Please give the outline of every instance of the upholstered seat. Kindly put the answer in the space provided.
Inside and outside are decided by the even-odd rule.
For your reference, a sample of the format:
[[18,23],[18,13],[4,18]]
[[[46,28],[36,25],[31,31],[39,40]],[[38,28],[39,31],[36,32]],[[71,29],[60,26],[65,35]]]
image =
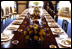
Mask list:
[[67,34],[68,22],[68,21],[63,19],[62,26],[62,27]]

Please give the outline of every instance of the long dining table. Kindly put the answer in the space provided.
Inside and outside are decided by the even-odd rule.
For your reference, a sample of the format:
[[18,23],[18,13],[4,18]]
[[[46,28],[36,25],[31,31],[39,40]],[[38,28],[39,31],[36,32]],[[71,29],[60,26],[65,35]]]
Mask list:
[[[47,32],[45,37],[43,41],[37,45],[33,45],[28,43],[26,43],[26,41],[24,37],[24,32],[25,28],[31,24],[30,20],[28,16],[28,9],[27,9],[23,11],[16,20],[15,20],[10,24],[9,24],[7,28],[6,26],[6,28],[3,32],[3,33],[8,34],[14,34],[13,38],[11,40],[5,41],[5,44],[2,40],[1,43],[1,48],[51,48],[48,46],[53,45],[54,45],[58,48],[67,48],[69,47],[65,47],[58,44],[58,38],[62,37],[69,38],[68,36],[64,31],[55,21],[48,13],[44,8],[43,10],[44,14],[43,12],[42,24],[45,29],[46,27]],[[54,28],[60,28],[63,32],[63,34],[57,34],[59,35],[53,34],[52,29]],[[15,26],[16,28],[16,25],[18,29],[14,30],[9,30],[9,26],[10,28],[11,26]],[[18,40],[20,42],[16,45],[15,45],[11,42],[15,40]],[[56,24],[57,26],[52,26],[48,25],[51,23],[56,23],[54,25]],[[13,23],[16,21],[20,21],[22,23],[15,24]],[[23,31],[18,31],[21,30]]]

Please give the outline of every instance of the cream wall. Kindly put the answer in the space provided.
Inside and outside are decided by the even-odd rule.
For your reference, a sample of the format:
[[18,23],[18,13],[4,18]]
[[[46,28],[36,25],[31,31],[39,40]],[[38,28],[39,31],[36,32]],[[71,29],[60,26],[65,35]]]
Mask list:
[[[5,10],[6,7],[9,7],[9,10],[11,6],[12,8],[13,13],[14,11],[14,1],[2,1],[1,3],[1,7],[2,7],[4,11],[4,15],[6,15]],[[18,12],[19,14],[23,12],[26,8],[26,2],[28,1],[17,1],[18,7]]]
[[10,7],[12,7],[12,11],[14,12],[14,1],[2,1],[1,4],[2,9],[3,7],[4,15],[6,15],[5,8],[8,7],[9,9],[9,13],[10,11]]

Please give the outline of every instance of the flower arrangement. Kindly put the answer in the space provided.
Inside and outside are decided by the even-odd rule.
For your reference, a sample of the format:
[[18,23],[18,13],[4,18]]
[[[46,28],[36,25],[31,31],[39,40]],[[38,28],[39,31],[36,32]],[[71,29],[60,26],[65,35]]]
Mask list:
[[38,7],[35,7],[33,12],[38,13],[40,13],[40,11]]
[[31,15],[30,14],[30,18],[33,20],[34,19],[40,19],[40,14],[39,13],[35,13],[35,12]]
[[46,30],[43,28],[44,27],[36,24],[32,24],[34,25],[29,25],[26,29],[25,27],[24,35],[25,39],[29,40],[34,41],[44,40],[45,34],[46,36]]
[[35,7],[33,12],[30,16],[30,17],[32,20],[35,19],[40,19],[40,13],[39,15],[40,11],[38,7]]

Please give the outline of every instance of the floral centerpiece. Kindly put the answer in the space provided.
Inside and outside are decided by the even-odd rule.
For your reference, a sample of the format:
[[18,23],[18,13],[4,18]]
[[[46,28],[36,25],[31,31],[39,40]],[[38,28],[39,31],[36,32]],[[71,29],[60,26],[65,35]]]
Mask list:
[[30,14],[30,18],[33,20],[34,19],[40,19],[40,14],[39,13],[35,13],[35,12],[31,15]]
[[39,23],[39,21],[41,17],[40,16],[40,12],[38,8],[39,7],[35,7],[33,12],[30,16],[31,19],[33,23],[36,23],[36,21],[38,25]]
[[44,40],[45,34],[46,36],[46,30],[43,28],[44,27],[36,24],[32,24],[34,25],[30,25],[26,28],[25,28],[24,32],[24,36],[26,40],[35,41],[37,41]]
[[35,7],[33,12],[38,13],[40,13],[40,11],[38,7]]
[[33,23],[36,23],[36,21],[38,25],[39,23],[40,18],[41,18],[39,13],[32,13],[34,14],[30,15],[30,17]]
[[[33,23],[37,22],[38,25],[39,23],[39,21],[41,17],[40,16],[40,11],[38,7],[34,7],[34,10],[32,14],[30,14],[30,17]],[[35,2],[35,4],[36,4],[36,3]]]

